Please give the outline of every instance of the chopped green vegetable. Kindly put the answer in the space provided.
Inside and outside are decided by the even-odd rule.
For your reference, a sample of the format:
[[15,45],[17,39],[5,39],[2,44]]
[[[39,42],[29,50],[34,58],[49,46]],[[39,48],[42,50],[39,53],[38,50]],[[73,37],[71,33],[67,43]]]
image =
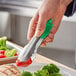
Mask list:
[[16,49],[12,49],[11,52],[11,56],[14,56],[16,54],[17,50]]
[[49,73],[47,69],[44,69],[39,71],[41,76],[49,76]]
[[2,43],[2,38],[0,38],[0,46],[2,46],[2,45],[3,41]]
[[7,37],[4,37],[0,38],[0,50],[7,50],[9,48],[6,47],[6,43]]
[[10,48],[2,46],[0,46],[0,50],[6,50],[4,51],[9,50],[10,50]]
[[0,50],[7,50],[7,47],[1,46],[0,45]]
[[1,52],[3,49],[5,51],[4,55],[7,57],[10,57],[15,56],[16,52],[17,52],[16,49],[12,49],[12,51],[10,47],[9,49],[6,45],[7,37],[1,37],[0,40],[0,48]]
[[41,71],[34,72],[33,76],[49,76],[49,74],[48,70],[39,70]]
[[36,72],[35,73],[34,71],[33,76],[41,76],[40,72],[38,71]]
[[53,73],[51,74],[49,75],[51,76],[63,76],[59,73]]
[[12,49],[14,50],[6,50],[5,53],[6,58],[7,57],[11,57],[15,55],[16,53],[16,49]]
[[[50,64],[43,66],[42,69],[37,71],[30,75],[33,76],[62,76],[59,71],[60,71],[58,67],[56,65],[52,64]],[[26,71],[24,72],[23,70],[22,75],[23,76],[30,76],[29,73],[31,73]]]
[[6,47],[6,43],[7,37],[3,37],[1,38],[0,39],[0,46],[2,46]]
[[50,75],[51,72],[52,73],[59,73],[60,70],[59,69],[56,65],[52,64],[47,64],[49,65],[45,65],[42,69],[43,71],[43,69],[47,69]]
[[6,46],[6,43],[7,37],[3,37],[3,46],[7,47]]
[[23,71],[22,74],[22,76],[32,76],[32,73],[31,73],[27,71]]
[[5,56],[7,57],[11,57],[11,53],[8,49],[6,52],[5,50]]

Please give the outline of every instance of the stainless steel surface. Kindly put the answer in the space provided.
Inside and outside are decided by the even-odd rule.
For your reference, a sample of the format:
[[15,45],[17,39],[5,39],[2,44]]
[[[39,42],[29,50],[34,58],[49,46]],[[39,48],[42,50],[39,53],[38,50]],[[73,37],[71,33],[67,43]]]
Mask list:
[[9,37],[7,38],[10,39],[11,39],[11,15],[9,13],[5,12],[0,12],[0,37],[5,36]]
[[40,5],[42,1],[38,0],[40,1],[32,0],[0,0],[0,11],[6,11],[12,14],[21,15],[29,16],[28,13],[29,11],[29,13],[32,12],[34,13],[35,10],[36,12],[36,10]]
[[43,40],[44,39],[38,38],[37,38],[34,36],[28,44],[24,47],[23,52],[22,50],[18,57],[18,61],[19,60],[22,62],[27,60],[31,58],[32,58],[32,61],[34,59],[37,52],[37,50]]
[[25,7],[36,8],[40,5],[41,0],[0,0],[0,3],[4,5],[8,5],[19,6]]
[[15,32],[16,34],[16,27],[15,29],[16,25],[16,15],[11,15],[11,39],[12,41],[16,39]]

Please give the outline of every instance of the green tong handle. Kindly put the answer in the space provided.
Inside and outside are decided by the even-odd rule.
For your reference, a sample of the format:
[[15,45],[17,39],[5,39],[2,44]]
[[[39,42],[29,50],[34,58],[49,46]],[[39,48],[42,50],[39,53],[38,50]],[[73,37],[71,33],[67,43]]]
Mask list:
[[52,19],[49,19],[46,24],[45,30],[44,31],[40,38],[44,39],[44,38],[48,37],[47,36],[50,32],[53,26],[52,21]]

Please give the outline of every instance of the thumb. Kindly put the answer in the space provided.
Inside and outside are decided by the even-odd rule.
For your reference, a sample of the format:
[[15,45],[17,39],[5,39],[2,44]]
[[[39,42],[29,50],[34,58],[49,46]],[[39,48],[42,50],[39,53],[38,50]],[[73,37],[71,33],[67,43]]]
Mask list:
[[29,26],[27,37],[28,41],[32,40],[31,39],[35,33],[36,28],[39,16],[38,13],[38,11],[31,20]]
[[47,19],[43,17],[45,16],[40,16],[38,21],[36,30],[35,35],[36,37],[40,37],[42,34],[44,32],[47,20]]

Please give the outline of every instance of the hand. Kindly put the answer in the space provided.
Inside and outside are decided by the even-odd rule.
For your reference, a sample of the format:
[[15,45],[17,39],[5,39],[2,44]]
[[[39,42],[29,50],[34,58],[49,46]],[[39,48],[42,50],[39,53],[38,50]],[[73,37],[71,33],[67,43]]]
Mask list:
[[29,26],[27,40],[28,38],[29,42],[35,33],[35,36],[40,37],[44,31],[45,27],[46,24],[49,19],[52,19],[53,20],[52,24],[53,22],[53,27],[49,34],[44,40],[41,45],[42,46],[46,46],[46,43],[53,42],[54,36],[58,29],[63,16],[66,10],[67,5],[73,0],[43,0],[43,2],[41,6],[40,7],[37,12],[31,20]]

